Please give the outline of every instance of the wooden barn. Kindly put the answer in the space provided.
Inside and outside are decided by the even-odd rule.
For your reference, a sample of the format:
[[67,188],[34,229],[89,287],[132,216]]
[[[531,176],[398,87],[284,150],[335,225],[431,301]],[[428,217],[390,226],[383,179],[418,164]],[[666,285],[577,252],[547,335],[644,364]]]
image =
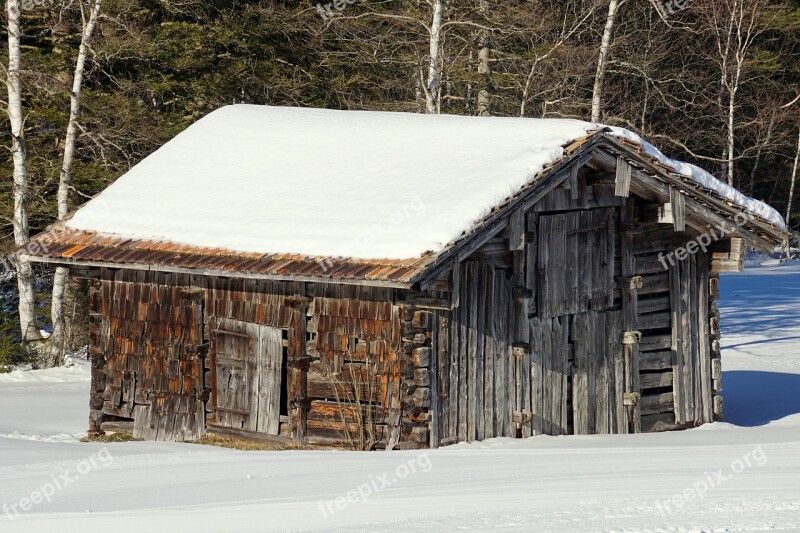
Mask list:
[[208,432],[262,440],[363,449],[427,448],[496,437],[661,431],[696,426],[722,417],[718,273],[740,270],[745,250],[770,250],[786,238],[783,221],[770,207],[743,196],[696,167],[670,160],[629,132],[571,120],[454,117],[231,105],[206,116],[131,170],[66,221],[48,229],[21,252],[34,261],[70,267],[72,277],[87,283],[90,296],[90,434],[127,427],[144,440],[195,440]]

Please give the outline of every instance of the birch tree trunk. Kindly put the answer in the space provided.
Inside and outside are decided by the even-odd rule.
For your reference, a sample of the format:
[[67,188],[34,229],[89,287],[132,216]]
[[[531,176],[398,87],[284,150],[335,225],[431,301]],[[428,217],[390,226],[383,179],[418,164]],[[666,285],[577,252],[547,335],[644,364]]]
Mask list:
[[790,222],[792,211],[793,197],[794,195],[798,169],[798,164],[800,161],[800,129],[798,135],[798,141],[790,184],[790,189],[789,193],[786,220],[787,227],[790,227]]
[[[27,205],[28,185],[27,151],[25,139],[20,66],[21,62],[21,18],[19,0],[7,0],[6,4],[8,31],[8,49],[9,59],[7,76],[8,108],[12,140],[14,208],[13,223],[14,238],[17,248],[25,246],[29,243],[29,231]],[[35,305],[35,296],[33,284],[33,273],[31,264],[17,255],[15,259],[19,297],[18,307],[22,339],[25,344],[41,340],[40,330],[36,322]]]
[[428,72],[425,90],[426,104],[426,112],[429,114],[437,114],[439,110],[438,100],[440,79],[440,49],[441,33],[443,14],[443,0],[433,0],[432,7],[433,12],[431,24],[429,30],[430,35],[429,48],[429,59]]
[[725,172],[728,184],[734,186],[736,155],[735,147],[736,133],[736,120],[739,102],[737,98],[740,88],[749,81],[747,64],[750,59],[750,51],[756,40],[764,31],[761,19],[768,10],[768,3],[763,0],[726,0],[718,5],[709,5],[711,28],[715,35],[717,52],[719,56],[720,74],[720,83],[727,100],[725,115],[726,137],[723,158],[726,167]]
[[[491,52],[490,33],[487,29],[483,29],[480,34],[481,46],[478,56],[479,61],[478,66],[478,72],[482,77],[482,83],[478,94],[477,105],[477,116],[491,116]],[[489,7],[487,0],[480,0],[480,11],[484,16],[488,16]]]
[[748,187],[748,195],[753,197],[756,178],[762,155],[764,149],[769,147],[771,140],[777,113],[773,111],[768,126],[765,140],[758,145],[757,151],[753,167],[751,171]]
[[738,65],[728,90],[729,95],[727,123],[727,143],[726,147],[727,159],[727,181],[730,186],[734,186],[735,166],[735,129],[736,107],[736,97],[738,92],[742,66]]
[[[89,48],[89,41],[93,35],[103,0],[95,0],[87,16],[83,17],[83,30],[73,77],[73,83],[70,95],[70,111],[65,140],[65,147],[60,176],[57,198],[59,220],[63,220],[69,212],[69,192],[78,134],[78,121],[80,113],[84,71]],[[66,325],[64,307],[68,270],[60,267],[55,270],[51,303],[51,312],[53,331],[42,356],[41,366],[47,368],[62,365],[66,348]]]
[[615,26],[616,18],[618,9],[622,2],[618,0],[610,0],[608,13],[605,26],[600,48],[593,92],[592,103],[591,122],[600,122],[602,113],[602,100],[604,83],[611,43]]

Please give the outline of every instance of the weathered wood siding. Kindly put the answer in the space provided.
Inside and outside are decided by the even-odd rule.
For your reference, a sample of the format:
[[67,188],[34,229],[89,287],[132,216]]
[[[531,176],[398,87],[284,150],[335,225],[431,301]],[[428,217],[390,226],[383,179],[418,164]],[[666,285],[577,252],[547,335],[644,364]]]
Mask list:
[[382,288],[227,279],[127,271],[104,271],[92,288],[92,344],[93,364],[92,431],[99,431],[103,423],[133,420],[137,437],[165,440],[193,440],[205,433],[207,427],[217,431],[235,430],[237,435],[264,434],[306,443],[368,449],[425,447],[429,445],[430,365],[430,323],[428,314],[397,302],[394,290]]
[[[635,196],[619,197],[604,172],[581,171],[525,212],[510,215],[508,227],[464,260],[450,274],[452,311],[437,310],[433,350],[438,370],[432,376],[436,408],[432,413],[433,445],[501,436],[514,436],[633,432],[669,429],[708,421],[714,408],[721,409],[721,399],[712,399],[712,388],[720,386],[718,350],[714,353],[715,309],[713,282],[709,283],[709,255],[701,252],[671,266],[668,254],[698,236],[682,224],[681,231],[650,218],[653,205]],[[675,292],[670,283],[679,277],[683,281]],[[681,338],[680,352],[674,349],[673,337]]]
[[517,376],[520,370],[512,351],[512,286],[506,272],[480,262],[472,261],[459,265],[458,307],[452,311],[435,313],[436,333],[434,349],[436,369],[432,376],[435,383],[437,409],[430,414],[436,421],[435,440],[443,444],[484,439],[499,436],[516,436],[512,420],[517,398],[517,387],[523,383]]
[[154,439],[194,439],[208,430],[359,449],[421,448],[496,437],[653,431],[697,425],[722,416],[717,275],[712,268],[734,268],[740,259],[741,244],[722,243],[714,253],[675,254],[698,236],[684,197],[676,188],[644,188],[641,173],[620,157],[603,156],[598,160],[585,159],[550,184],[555,188],[535,202],[512,208],[449,263],[439,264],[422,291],[330,283],[260,281],[147,272],[98,270],[92,277],[91,351],[93,364],[90,430],[99,432],[104,424],[132,423],[137,436]]
[[109,272],[93,284],[91,295],[91,346],[92,372],[91,429],[96,431],[105,418],[134,419],[134,437],[153,440],[196,440],[204,431],[204,401],[207,395],[204,368],[202,305],[197,293],[181,289],[189,284],[189,276],[153,273],[146,277],[144,272],[117,271]]

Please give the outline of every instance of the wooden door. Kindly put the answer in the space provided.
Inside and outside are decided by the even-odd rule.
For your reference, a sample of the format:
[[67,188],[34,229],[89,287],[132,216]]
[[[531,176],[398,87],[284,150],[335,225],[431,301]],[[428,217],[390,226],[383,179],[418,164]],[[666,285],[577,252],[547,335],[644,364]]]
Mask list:
[[568,433],[571,424],[573,433],[579,434],[620,432],[625,423],[623,402],[624,388],[624,363],[622,357],[620,311],[614,311],[615,264],[617,212],[613,207],[552,214],[539,216],[535,247],[528,257],[535,257],[536,278],[535,289],[538,317],[531,321],[532,361],[532,413],[533,432],[555,435]]
[[217,425],[273,435],[279,434],[281,390],[282,386],[281,375],[283,356],[282,330],[256,324],[224,319],[219,319],[213,331],[213,353],[215,369],[214,404]]

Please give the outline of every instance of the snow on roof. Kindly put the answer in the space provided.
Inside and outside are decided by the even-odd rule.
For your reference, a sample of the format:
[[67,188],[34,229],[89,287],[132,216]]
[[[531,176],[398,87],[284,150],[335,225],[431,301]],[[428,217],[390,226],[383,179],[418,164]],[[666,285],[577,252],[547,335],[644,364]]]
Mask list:
[[[236,105],[224,107],[204,117],[149,156],[82,208],[66,223],[69,228],[125,238],[154,240],[258,254],[277,253],[368,259],[407,259],[442,250],[493,208],[534,178],[545,166],[563,157],[563,146],[601,126],[576,120],[479,117]],[[769,207],[725,188],[714,178],[665,160],[702,183],[782,228],[783,219]],[[615,130],[616,135],[636,137],[625,130]]]
[[666,156],[657,148],[636,134],[624,128],[610,127],[611,133],[615,137],[628,139],[642,145],[645,152],[649,155],[658,159],[662,164],[674,168],[677,173],[690,178],[706,188],[714,191],[720,196],[729,200],[753,214],[767,221],[783,230],[787,230],[784,219],[774,208],[763,202],[754,199],[743,194],[733,187],[721,181],[705,170],[692,164],[672,159]]

